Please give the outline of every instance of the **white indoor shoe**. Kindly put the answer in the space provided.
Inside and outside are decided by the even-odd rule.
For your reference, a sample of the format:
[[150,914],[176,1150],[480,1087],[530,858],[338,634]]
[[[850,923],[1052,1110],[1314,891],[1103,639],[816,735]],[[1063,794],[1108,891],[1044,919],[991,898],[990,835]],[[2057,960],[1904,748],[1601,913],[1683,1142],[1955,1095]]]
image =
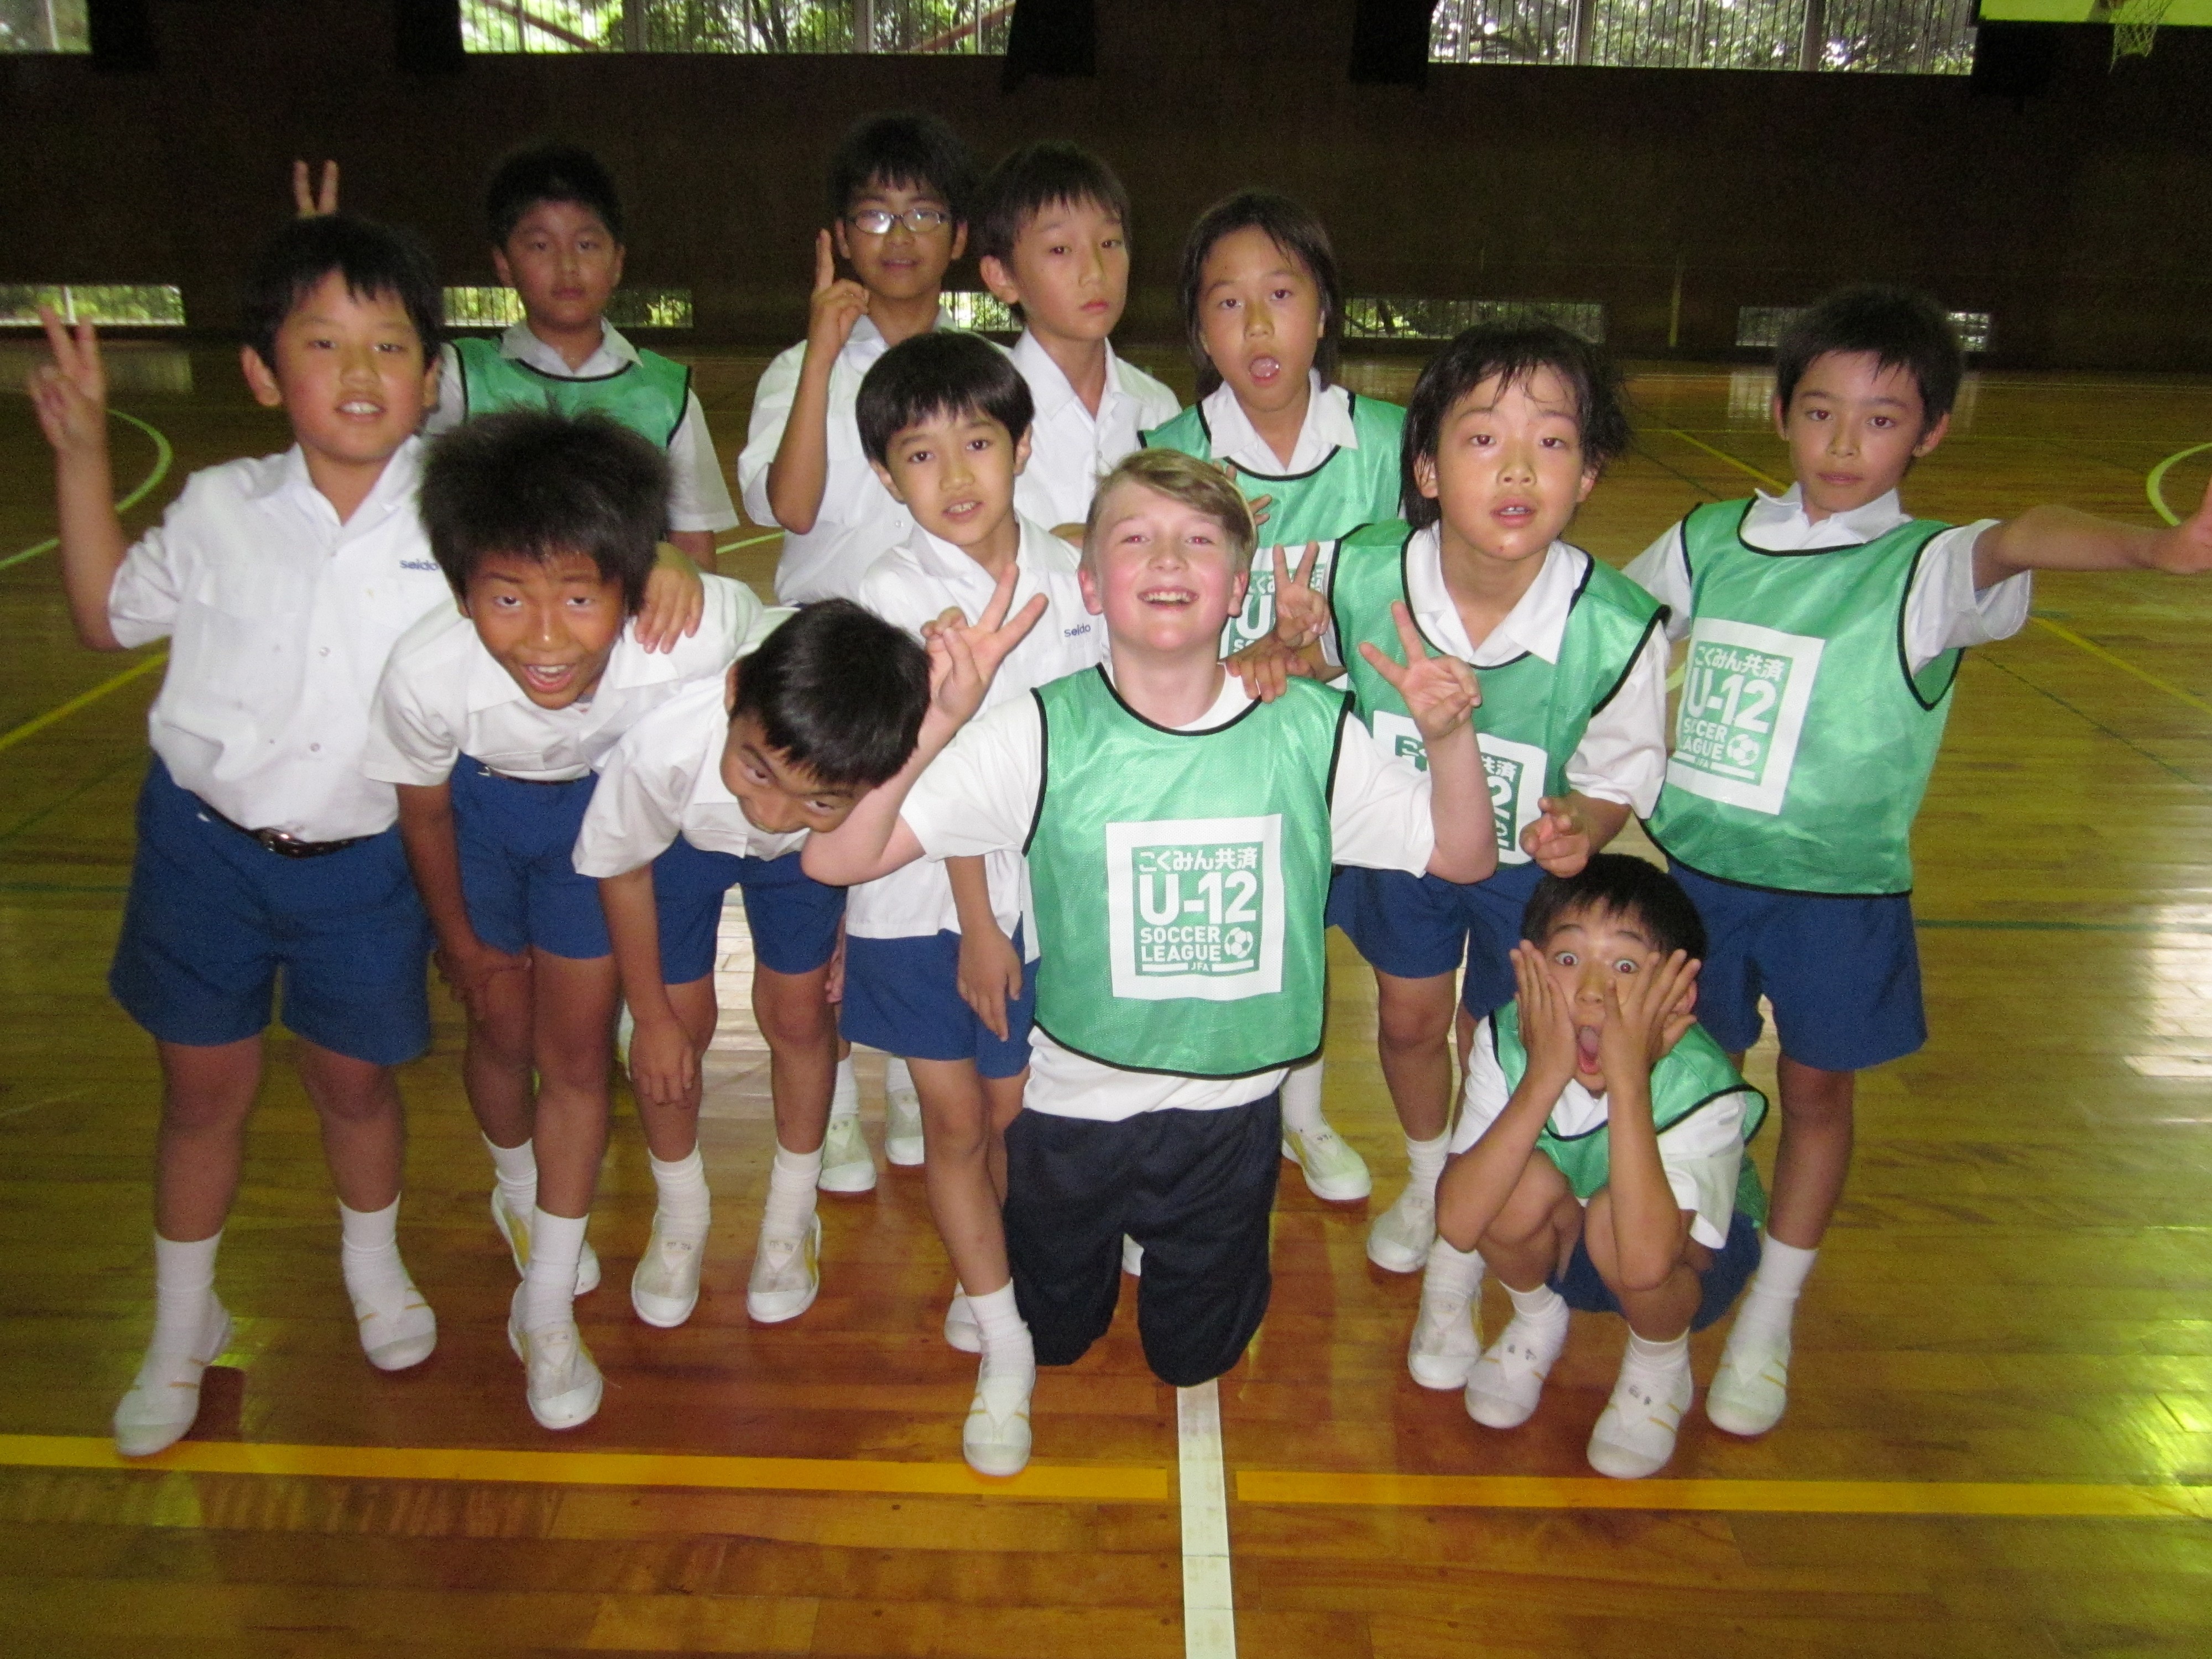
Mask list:
[[1693,1398],[1693,1383],[1686,1356],[1679,1369],[1662,1371],[1626,1359],[1609,1401],[1595,1425],[1587,1449],[1588,1462],[1600,1473],[1616,1479],[1631,1480],[1649,1476],[1664,1467],[1673,1455],[1680,1420]]
[[805,1232],[795,1236],[760,1235],[748,1284],[746,1302],[748,1315],[756,1322],[772,1324],[794,1319],[811,1306],[820,1291],[819,1255],[822,1230],[819,1216],[810,1216]]
[[957,1288],[944,1317],[943,1332],[945,1341],[957,1351],[980,1355],[982,1350],[981,1331],[966,1293]]
[[921,1107],[917,1092],[910,1087],[888,1091],[884,1149],[887,1160],[899,1167],[916,1167],[924,1164],[926,1150]]
[[1121,1270],[1123,1273],[1133,1277],[1141,1277],[1145,1248],[1132,1237],[1125,1234],[1121,1242]]
[[[530,1247],[530,1217],[514,1212],[507,1205],[503,1192],[495,1184],[491,1194],[491,1213],[495,1226],[510,1251],[519,1279],[526,1274]],[[588,1240],[581,1245],[574,1294],[580,1297],[597,1289],[601,1279],[600,1263]]]
[[1026,1466],[1032,1448],[1029,1410],[1035,1379],[1034,1367],[995,1376],[987,1368],[981,1372],[962,1436],[964,1461],[980,1474],[999,1477],[1016,1475]]
[[1362,1156],[1325,1122],[1308,1131],[1285,1130],[1281,1143],[1282,1156],[1299,1166],[1309,1190],[1316,1197],[1331,1202],[1352,1201],[1368,1197],[1373,1187],[1370,1172]]
[[1791,1342],[1788,1330],[1778,1334],[1747,1326],[1740,1320],[1731,1330],[1718,1369],[1707,1392],[1705,1412],[1709,1422],[1729,1433],[1748,1437],[1762,1435],[1775,1426],[1785,1412]]
[[1380,1268],[1397,1273],[1412,1273],[1422,1270],[1437,1237],[1433,1195],[1409,1186],[1389,1208],[1374,1220],[1369,1230],[1366,1244],[1367,1258]]
[[690,1316],[699,1298],[703,1256],[703,1240],[667,1235],[663,1215],[656,1212],[647,1247],[634,1271],[630,1290],[633,1309],[642,1322],[659,1328],[672,1328],[684,1324]]
[[1408,1347],[1407,1363],[1410,1374],[1419,1385],[1436,1391],[1465,1388],[1481,1353],[1473,1297],[1425,1285],[1419,1315]]
[[404,1291],[389,1306],[351,1297],[362,1347],[372,1364],[382,1371],[396,1371],[410,1368],[428,1358],[435,1347],[437,1333],[435,1316],[410,1277],[404,1277]]
[[564,1431],[589,1421],[600,1407],[605,1382],[573,1318],[526,1333],[520,1324],[525,1287],[518,1287],[511,1304],[507,1331],[511,1348],[526,1367],[527,1406],[533,1418],[544,1429]]
[[1545,1381],[1565,1345],[1569,1324],[1563,1308],[1557,1322],[1528,1320],[1516,1314],[1494,1346],[1484,1352],[1469,1374],[1464,1401],[1470,1418],[1493,1429],[1511,1429],[1526,1422],[1537,1408]]
[[828,1124],[816,1187],[820,1190],[840,1194],[859,1194],[874,1189],[878,1175],[856,1115],[831,1117]]
[[112,1428],[117,1451],[127,1457],[146,1457],[167,1448],[188,1432],[198,1417],[203,1373],[230,1343],[231,1320],[220,1302],[210,1296],[199,1340],[185,1353],[164,1354],[149,1349],[131,1387],[114,1409]]

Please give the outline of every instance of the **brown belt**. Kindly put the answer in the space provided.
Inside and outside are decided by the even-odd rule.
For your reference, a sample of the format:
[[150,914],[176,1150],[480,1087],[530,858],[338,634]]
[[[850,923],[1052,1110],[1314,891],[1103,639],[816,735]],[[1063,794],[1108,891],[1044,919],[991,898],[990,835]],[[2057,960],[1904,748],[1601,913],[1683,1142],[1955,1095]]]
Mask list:
[[325,842],[307,842],[282,831],[268,829],[252,830],[228,818],[200,798],[194,797],[204,816],[255,842],[271,853],[291,859],[310,859],[331,854],[360,844],[374,837],[356,837]]

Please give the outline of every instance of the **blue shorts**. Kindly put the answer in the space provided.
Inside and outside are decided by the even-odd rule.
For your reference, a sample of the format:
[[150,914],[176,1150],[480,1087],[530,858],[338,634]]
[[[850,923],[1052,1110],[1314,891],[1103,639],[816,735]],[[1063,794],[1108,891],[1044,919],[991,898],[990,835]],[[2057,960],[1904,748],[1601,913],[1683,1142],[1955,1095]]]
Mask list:
[[1795,1061],[1826,1071],[1852,1072],[1881,1065],[1918,1050],[1927,1039],[1916,939],[1909,896],[1854,896],[1780,892],[1714,880],[1670,860],[1669,869],[1695,904],[1709,936],[1709,953],[1698,978],[1698,1018],[1723,1048],[1733,1054],[1749,1048],[1761,1035],[1760,994],[1771,1001],[1782,1051]]
[[570,858],[597,781],[594,774],[558,783],[527,782],[499,775],[464,754],[452,770],[450,787],[463,890],[471,924],[478,939],[496,950],[517,954],[532,946],[564,958],[591,960],[609,957],[611,948],[596,881],[576,872]]
[[822,884],[804,874],[798,851],[773,860],[700,850],[680,836],[652,865],[664,982],[672,985],[688,984],[713,972],[723,896],[732,886],[740,886],[757,964],[773,972],[798,976],[824,967],[834,955],[844,909],[845,889]]
[[[1757,1225],[1741,1211],[1732,1214],[1726,1244],[1714,1254],[1710,1267],[1701,1275],[1701,1300],[1690,1324],[1692,1331],[1702,1331],[1725,1315],[1752,1276],[1760,1261],[1761,1247]],[[1583,1238],[1578,1237],[1564,1274],[1550,1281],[1553,1288],[1576,1310],[1597,1313],[1619,1313],[1620,1309],[1589,1255]]]
[[[1029,1036],[1035,1011],[1035,963],[1024,963],[1022,995],[1007,1006],[1009,1036],[1003,1042],[980,1019],[957,988],[961,933],[948,929],[930,936],[891,939],[848,937],[841,1027],[843,1037],[908,1060],[974,1061],[983,1078],[1003,1079],[1018,1076],[1030,1063]],[[1018,955],[1024,945],[1018,927],[1012,940]]]
[[298,1036],[342,1055],[378,1065],[402,1064],[423,1054],[431,1042],[425,970],[432,937],[395,828],[322,857],[297,859],[274,853],[219,820],[154,760],[138,799],[133,873],[108,984],[124,1010],[158,1040],[191,1046],[218,1046],[258,1035],[270,1022],[281,970],[283,1024]]
[[1327,922],[1341,929],[1371,967],[1395,977],[1419,979],[1451,973],[1465,964],[1462,1002],[1478,1018],[1513,1000],[1516,990],[1510,955],[1521,936],[1522,914],[1543,871],[1533,863],[1507,866],[1485,881],[1461,885],[1433,876],[1343,866],[1334,875],[1328,903]]

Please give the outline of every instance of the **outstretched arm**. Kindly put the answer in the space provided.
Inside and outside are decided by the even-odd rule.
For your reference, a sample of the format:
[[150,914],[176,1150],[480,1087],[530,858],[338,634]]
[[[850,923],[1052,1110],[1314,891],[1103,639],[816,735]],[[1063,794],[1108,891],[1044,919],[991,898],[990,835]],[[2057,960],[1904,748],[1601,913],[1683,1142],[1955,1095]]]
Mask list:
[[61,570],[72,620],[81,642],[96,650],[110,651],[125,648],[112,631],[108,615],[109,595],[129,548],[115,506],[108,444],[105,374],[95,331],[89,322],[77,324],[73,337],[53,311],[42,306],[39,313],[52,355],[52,362],[39,365],[28,377],[27,390],[55,458]]
[[1401,602],[1393,604],[1393,617],[1407,662],[1402,666],[1364,641],[1359,647],[1370,664],[1395,689],[1412,715],[1424,741],[1431,780],[1431,810],[1436,839],[1428,872],[1456,884],[1483,880],[1495,872],[1497,854],[1493,813],[1471,717],[1481,697],[1474,672],[1468,664],[1450,656],[1429,656],[1406,606]]
[[2061,506],[2043,504],[1982,532],[1974,548],[1974,581],[1978,590],[2028,569],[2099,571],[2136,568],[2161,570],[2175,574],[2198,574],[2212,569],[2212,488],[2192,516],[2174,526],[2155,531],[2117,523]]

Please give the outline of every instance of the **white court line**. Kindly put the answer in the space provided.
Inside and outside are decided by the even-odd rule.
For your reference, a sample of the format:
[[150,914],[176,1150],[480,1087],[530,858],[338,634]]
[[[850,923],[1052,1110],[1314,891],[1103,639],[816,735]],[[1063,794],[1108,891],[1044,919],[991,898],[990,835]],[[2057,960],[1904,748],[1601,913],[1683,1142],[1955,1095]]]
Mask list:
[[1179,1485],[1183,1565],[1183,1608],[1187,1659],[1235,1659],[1237,1649],[1218,1385],[1210,1380],[1200,1386],[1177,1389]]

